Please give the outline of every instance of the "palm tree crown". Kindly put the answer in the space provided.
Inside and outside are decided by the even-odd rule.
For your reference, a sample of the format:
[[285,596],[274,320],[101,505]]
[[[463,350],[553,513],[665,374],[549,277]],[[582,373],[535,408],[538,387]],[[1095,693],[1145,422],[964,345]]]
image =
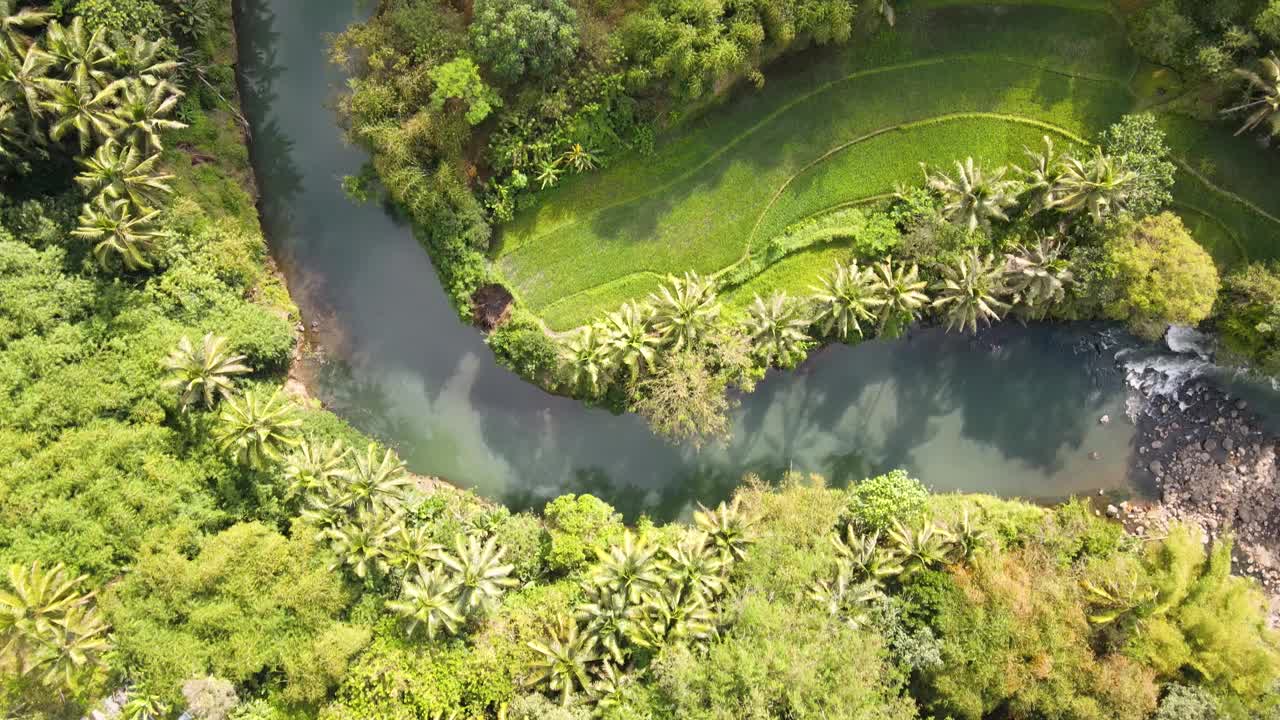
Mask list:
[[1064,212],[1070,213],[1086,210],[1095,221],[1100,222],[1106,217],[1124,210],[1138,177],[1136,173],[1125,168],[1118,159],[1105,155],[1098,149],[1092,160],[1082,161],[1073,157],[1064,159],[1064,171],[1059,183],[1057,208]]
[[999,297],[1005,294],[1003,266],[994,261],[991,256],[980,256],[975,249],[969,254],[960,258],[955,264],[942,267],[943,279],[935,284],[936,298],[931,305],[945,312],[948,330],[956,328],[963,332],[976,332],[979,322],[988,323],[998,320],[1010,306]]
[[166,118],[172,113],[182,94],[166,82],[149,87],[143,82],[135,78],[126,82],[115,113],[121,127],[123,140],[134,145],[144,152],[159,152],[164,148],[159,134],[165,130],[182,129],[187,127],[184,123]]
[[407,633],[412,636],[419,627],[425,628],[428,639],[433,640],[443,631],[450,635],[456,634],[464,619],[455,599],[459,585],[457,580],[437,570],[404,582],[399,600],[387,602],[387,608],[405,617],[408,621]]
[[209,333],[204,336],[197,347],[186,335],[181,338],[176,349],[165,359],[164,366],[172,376],[165,385],[171,389],[178,391],[180,404],[184,412],[198,401],[211,410],[219,398],[230,398],[234,393],[234,376],[251,372],[251,368],[245,363],[245,356],[232,354],[227,350],[227,339]]
[[1066,256],[1063,244],[1051,237],[1040,237],[1035,244],[1018,246],[1014,251],[1005,255],[1005,283],[1012,296],[1013,302],[1030,310],[1033,315],[1042,316],[1048,309],[1064,300],[1066,288],[1074,279],[1070,261]]
[[548,638],[541,642],[530,642],[527,646],[537,653],[538,657],[531,665],[525,683],[531,687],[542,687],[559,696],[562,704],[567,705],[576,691],[585,690],[590,686],[589,671],[590,664],[600,659],[595,638],[580,631],[577,623],[567,618],[561,618],[555,628],[550,629]]
[[693,272],[686,272],[683,278],[668,276],[667,284],[649,298],[655,309],[655,327],[667,345],[675,351],[699,344],[714,326],[720,315],[722,307],[717,300],[715,280],[711,278],[704,278]]
[[122,145],[110,139],[91,156],[81,159],[82,170],[76,180],[89,196],[102,194],[111,199],[128,199],[137,209],[158,206],[163,196],[170,194],[172,190],[167,181],[172,180],[174,175],[154,172],[161,156],[157,153],[146,157],[133,145]]
[[929,298],[924,291],[928,284],[919,278],[919,271],[917,265],[894,267],[890,259],[877,264],[874,268],[875,282],[875,291],[881,300],[878,324],[882,332],[888,329],[895,330],[906,326],[913,322],[922,308],[929,303]]
[[805,350],[811,340],[806,330],[813,323],[803,312],[803,308],[788,297],[785,292],[776,292],[766,301],[757,295],[748,310],[747,324],[755,352],[767,362],[776,362],[785,368],[793,365],[804,356]]
[[110,200],[104,195],[100,195],[91,203],[85,205],[78,220],[79,226],[71,231],[71,235],[93,241],[93,254],[103,268],[109,268],[113,258],[118,258],[126,270],[131,271],[153,267],[147,256],[160,233],[153,229],[153,222],[159,215],[159,210],[136,211],[127,199]]
[[1249,112],[1236,135],[1251,131],[1264,124],[1268,125],[1270,134],[1280,136],[1280,59],[1273,53],[1261,60],[1259,72],[1243,68],[1235,69],[1235,74],[1244,80],[1247,86],[1247,98],[1245,103],[1225,109],[1223,114]]
[[847,339],[851,333],[860,338],[863,334],[861,323],[873,320],[885,301],[878,293],[879,286],[872,269],[860,268],[855,260],[847,265],[837,262],[834,273],[823,278],[821,286],[815,289],[814,299],[819,307],[817,319],[824,334],[833,334],[841,340]]
[[606,342],[611,353],[610,365],[628,370],[632,379],[636,378],[642,369],[653,370],[659,339],[650,329],[654,311],[648,306],[628,301],[620,310],[609,315],[605,324]]
[[251,390],[241,398],[229,397],[224,404],[217,435],[222,451],[233,451],[239,463],[257,469],[266,469],[281,459],[281,451],[284,447],[296,445],[294,434],[302,421],[294,417],[292,405],[282,397],[278,389],[265,399],[260,391]]
[[46,571],[36,562],[29,566],[13,565],[8,569],[8,589],[0,589],[0,648],[20,676],[33,675],[45,686],[76,688],[84,674],[97,665],[109,646],[106,634],[108,629],[93,601],[93,593],[81,593],[79,587],[86,577],[69,577],[61,563]]
[[930,173],[926,170],[925,176],[928,187],[938,193],[944,200],[943,214],[948,220],[966,226],[970,231],[989,226],[993,219],[1009,220],[1004,210],[1016,204],[1021,185],[1016,181],[1003,179],[1009,169],[1003,166],[993,171],[985,171],[971,156],[964,162],[956,162],[957,173],[954,178],[942,172]]
[[593,393],[600,393],[602,386],[602,381],[606,381],[613,367],[613,357],[614,349],[610,344],[610,339],[602,327],[593,324],[578,329],[569,340],[563,343],[560,350],[561,359],[568,371],[570,383],[576,388],[586,387]]
[[453,553],[441,552],[439,562],[450,571],[458,582],[458,604],[464,613],[487,612],[495,605],[507,588],[519,583],[510,575],[514,569],[514,565],[502,563],[506,548],[497,547],[496,538],[491,538],[482,544],[480,540],[473,536],[464,540],[462,536],[457,536]]

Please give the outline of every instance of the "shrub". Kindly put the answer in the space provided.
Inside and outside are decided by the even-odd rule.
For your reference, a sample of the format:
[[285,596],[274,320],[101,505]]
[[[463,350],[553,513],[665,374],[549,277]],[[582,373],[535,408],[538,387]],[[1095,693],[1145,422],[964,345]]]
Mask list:
[[1219,317],[1217,325],[1226,348],[1253,364],[1260,370],[1269,374],[1280,374],[1280,261],[1269,264],[1253,263],[1226,276],[1219,304]]
[[466,106],[465,118],[469,124],[476,125],[483,121],[494,108],[501,105],[501,98],[480,78],[479,69],[471,58],[459,57],[443,65],[430,69],[427,74],[436,86],[431,95],[432,107],[437,110],[443,109],[447,101],[458,100]]
[[1125,115],[1119,122],[1109,127],[1101,139],[1106,154],[1120,158],[1122,166],[1136,173],[1138,177],[1128,195],[1127,204],[1130,211],[1139,217],[1157,213],[1172,202],[1172,188],[1177,167],[1169,160],[1170,151],[1165,142],[1165,134],[1159,127],[1155,116],[1150,113]]
[[848,512],[853,523],[866,531],[879,532],[887,530],[896,520],[909,525],[922,516],[926,508],[929,494],[921,482],[899,469],[883,475],[867,479],[853,486],[849,491]]
[[74,12],[83,17],[88,28],[105,28],[109,35],[120,34],[126,37],[132,37],[139,34],[151,37],[164,35],[165,23],[164,13],[160,6],[151,0],[77,0]]
[[231,682],[211,676],[189,680],[182,685],[182,692],[188,712],[197,720],[225,720],[238,703],[237,693]]
[[498,78],[513,83],[528,75],[538,78],[546,78],[568,65],[576,55],[579,44],[576,12],[565,0],[478,0],[475,4],[475,14],[470,30],[471,43],[478,58],[489,66]]
[[1210,314],[1219,288],[1218,272],[1211,257],[1191,236],[1177,216],[1169,212],[1135,221],[1118,222],[1106,244],[1107,266],[1118,296],[1104,308],[1111,319],[1123,320],[1135,334],[1148,339],[1158,339],[1170,323],[1196,325]]
[[559,354],[554,342],[537,323],[532,315],[521,309],[517,309],[512,319],[498,327],[487,337],[486,341],[499,363],[522,377],[537,382],[543,382],[552,377],[559,365]]
[[576,570],[595,560],[597,550],[604,550],[621,536],[623,529],[621,517],[608,503],[588,494],[577,495],[569,494],[557,498],[548,504],[544,510],[544,520],[549,537],[549,547],[547,555],[548,568],[553,572],[565,573]]
[[1217,701],[1206,692],[1198,688],[1175,683],[1168,686],[1160,704],[1158,711],[1151,720],[1219,720]]

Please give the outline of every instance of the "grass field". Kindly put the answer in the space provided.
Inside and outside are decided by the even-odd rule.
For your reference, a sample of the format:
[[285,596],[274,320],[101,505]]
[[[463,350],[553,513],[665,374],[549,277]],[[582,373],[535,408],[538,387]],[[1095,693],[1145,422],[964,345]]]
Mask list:
[[[921,162],[947,166],[969,154],[993,165],[1021,161],[1024,146],[1038,146],[1042,135],[1052,135],[1059,146],[1082,143],[1136,105],[1130,86],[1138,65],[1107,2],[1091,0],[1007,3],[997,6],[947,0],[914,3],[900,18],[897,30],[840,50],[810,52],[770,69],[765,90],[745,93],[661,139],[655,156],[630,158],[598,172],[568,179],[505,228],[494,261],[517,298],[556,330],[572,328],[656,289],[667,272],[729,273],[743,285],[726,291],[730,300],[777,287],[802,293],[847,250],[833,244],[799,251],[766,268],[758,258],[766,243],[794,222],[829,209],[890,192],[897,183],[918,181]],[[1221,263],[1260,256],[1273,247],[1280,224],[1266,216],[1277,198],[1235,198],[1213,173],[1200,173],[1195,156],[1228,143],[1192,127],[1170,124],[1171,142],[1187,164],[1179,179],[1178,204]],[[1224,158],[1222,172],[1259,172],[1247,153]],[[744,266],[759,276],[743,278]]]

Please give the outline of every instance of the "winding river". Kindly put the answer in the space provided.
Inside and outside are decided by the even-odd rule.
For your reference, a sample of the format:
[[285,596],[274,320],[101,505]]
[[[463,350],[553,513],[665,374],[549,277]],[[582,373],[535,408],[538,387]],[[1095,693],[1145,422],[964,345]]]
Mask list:
[[938,490],[960,489],[1047,500],[1105,489],[1122,495],[1138,489],[1128,467],[1136,430],[1125,418],[1126,384],[1115,353],[1133,342],[1106,328],[1002,326],[975,339],[922,330],[903,340],[827,348],[794,373],[772,375],[734,414],[735,435],[727,445],[697,452],[660,442],[636,417],[615,415],[541,392],[496,364],[478,331],[459,322],[411,229],[383,206],[353,204],[339,187],[342,176],[358,171],[366,156],[344,143],[331,106],[345,84],[341,72],[326,61],[327,35],[341,30],[361,14],[353,0],[239,0],[240,57],[245,108],[253,130],[252,155],[259,182],[264,227],[322,356],[309,364],[311,390],[348,421],[396,447],[415,472],[438,475],[518,508],[534,507],[563,492],[593,492],[628,514],[668,518],[688,511],[695,498],[709,503],[726,496],[748,471],[772,479],[785,469],[819,472],[838,484],[902,466]]

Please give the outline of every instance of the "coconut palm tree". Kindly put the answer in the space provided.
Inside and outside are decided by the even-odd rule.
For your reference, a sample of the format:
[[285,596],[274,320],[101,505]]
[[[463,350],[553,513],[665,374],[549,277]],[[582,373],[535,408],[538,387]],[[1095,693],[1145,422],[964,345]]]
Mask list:
[[431,565],[437,562],[444,548],[434,541],[429,524],[402,524],[397,533],[389,539],[387,547],[388,560],[391,565],[403,569],[407,575],[416,567],[418,574],[425,576],[432,571]]
[[632,606],[629,611],[626,626],[628,638],[636,645],[653,650],[659,650],[671,642],[709,640],[716,635],[716,615],[702,596],[683,587],[667,586],[645,594],[640,604]]
[[598,562],[592,575],[593,581],[596,585],[613,593],[620,594],[630,603],[637,603],[644,592],[662,583],[662,571],[658,562],[659,549],[640,538],[628,530],[620,542],[609,547],[608,551],[598,551]]
[[250,390],[241,398],[229,397],[224,404],[216,434],[222,451],[233,451],[238,463],[263,471],[281,459],[281,450],[296,445],[295,433],[302,421],[294,416],[292,404],[283,398],[279,389],[266,398],[259,390]]
[[717,324],[722,308],[717,299],[715,279],[709,277],[704,278],[693,272],[686,272],[682,279],[668,275],[666,285],[649,297],[655,310],[654,326],[667,346],[673,351],[698,345]]
[[1247,86],[1247,95],[1245,103],[1225,109],[1224,114],[1248,112],[1243,124],[1235,134],[1239,135],[1251,131],[1266,123],[1270,135],[1280,135],[1280,59],[1274,53],[1260,60],[1260,72],[1243,68],[1234,70],[1236,75],[1244,80]]
[[137,78],[148,88],[162,86],[171,92],[178,90],[171,83],[172,78],[180,67],[180,63],[169,58],[165,52],[166,42],[162,39],[150,40],[141,35],[135,35],[131,42],[118,39],[111,60],[118,70],[121,77]]
[[587,690],[591,683],[589,676],[590,665],[600,659],[595,638],[580,631],[577,623],[567,618],[561,618],[555,628],[549,628],[549,636],[544,642],[530,642],[526,645],[536,652],[538,657],[530,667],[525,682],[527,687],[545,689],[554,694],[559,694],[561,705],[567,705],[575,692]]
[[0,96],[24,106],[35,133],[35,120],[42,115],[43,109],[41,105],[45,91],[43,81],[47,79],[48,72],[57,60],[37,45],[33,44],[20,51],[9,51],[0,47]]
[[595,155],[578,143],[574,143],[562,156],[562,161],[566,164],[573,168],[576,173],[581,173],[595,169],[597,166],[597,159]]
[[876,587],[881,587],[887,579],[901,574],[904,569],[895,551],[881,544],[878,532],[865,535],[856,534],[851,524],[845,529],[846,535],[843,540],[836,536],[831,539],[840,563],[852,573],[854,579],[871,581]]
[[115,83],[100,89],[88,81],[66,81],[44,78],[42,84],[48,97],[40,103],[41,108],[49,112],[53,118],[49,128],[49,137],[58,143],[72,132],[76,133],[80,154],[87,154],[94,144],[112,139],[121,131],[122,123],[116,114],[118,93],[122,85]]
[[1068,214],[1084,210],[1098,223],[1110,215],[1121,212],[1126,208],[1129,196],[1138,180],[1138,174],[1125,168],[1119,159],[1104,155],[1099,148],[1090,162],[1071,157],[1064,159],[1064,171],[1059,183],[1057,209]]
[[284,477],[287,483],[287,493],[289,497],[300,497],[315,493],[336,494],[336,485],[344,468],[345,461],[350,451],[342,441],[336,439],[329,443],[313,438],[304,438],[287,457],[284,464]]
[[29,7],[15,8],[16,0],[0,0],[0,26],[11,48],[16,52],[22,52],[33,43],[34,39],[29,33],[38,29],[43,26],[54,17],[54,13],[42,11]]
[[896,519],[890,533],[890,539],[895,545],[903,565],[903,575],[910,576],[920,572],[933,569],[945,565],[951,552],[951,540],[945,529],[931,521],[926,521],[917,529],[909,528]]
[[576,388],[587,388],[592,394],[599,394],[607,382],[613,368],[613,349],[610,345],[607,333],[601,326],[593,324],[578,329],[560,348],[561,359],[569,374],[569,381]]
[[993,534],[980,524],[973,521],[969,509],[965,509],[961,518],[946,527],[946,534],[950,537],[954,558],[958,562],[971,562],[977,554],[995,542]]
[[803,357],[811,340],[806,330],[813,321],[804,315],[803,308],[789,298],[785,292],[774,292],[766,302],[757,294],[748,309],[747,326],[755,353],[767,363],[775,363],[784,367],[792,366]]
[[667,557],[666,574],[667,581],[700,595],[709,602],[725,590],[725,563],[704,533],[697,531],[688,534],[676,545],[663,549]]
[[1034,316],[1042,316],[1053,306],[1064,300],[1066,287],[1075,279],[1062,243],[1051,237],[1041,237],[1032,245],[1020,245],[1005,255],[1004,282],[1014,304],[1028,310]]
[[518,581],[510,576],[515,566],[510,564],[502,564],[506,549],[498,547],[496,538],[490,538],[482,544],[478,537],[472,536],[465,539],[460,534],[455,540],[454,553],[440,551],[439,561],[452,575],[458,583],[458,602],[463,614],[486,613],[495,606],[507,588],[517,585]]
[[8,587],[0,590],[0,648],[20,676],[35,676],[44,686],[76,689],[82,676],[99,662],[102,655],[108,650],[107,627],[94,603],[93,593],[83,593],[78,589],[87,576],[70,577],[61,563],[46,571],[36,562],[28,566],[12,565],[8,572]]
[[102,194],[111,199],[127,199],[140,209],[160,206],[163,196],[173,193],[168,183],[175,176],[154,172],[161,156],[157,153],[146,157],[135,147],[108,140],[93,155],[79,160],[82,170],[75,180],[90,197]]
[[958,329],[962,332],[976,332],[979,322],[990,323],[1000,319],[1002,313],[1008,310],[1010,306],[1000,298],[1007,292],[1004,283],[1004,267],[989,255],[981,256],[974,250],[967,255],[961,257],[954,264],[942,267],[942,279],[932,287],[937,295],[931,306],[945,313],[947,330]]
[[600,646],[612,660],[620,664],[625,661],[626,634],[629,610],[635,603],[628,599],[627,594],[623,592],[617,592],[593,583],[584,584],[587,600],[575,608],[575,619],[583,623],[585,632],[596,639]]
[[62,73],[71,83],[99,89],[111,84],[110,75],[103,69],[112,63],[114,51],[105,41],[105,30],[100,27],[91,32],[87,31],[82,17],[76,15],[68,26],[55,22],[48,25],[45,46],[47,51],[54,56],[62,67]]
[[731,506],[721,501],[715,510],[711,510],[700,504],[694,514],[695,527],[707,536],[709,544],[715,551],[726,566],[745,558],[747,549],[754,541],[752,534],[753,519],[749,518],[741,511],[739,502],[736,498]]
[[367,446],[364,453],[353,453],[353,463],[339,472],[337,487],[345,506],[358,512],[365,511],[396,510],[400,505],[404,490],[412,482],[408,479],[405,465],[394,451],[387,449],[379,454],[377,444],[371,442]]
[[415,579],[405,581],[402,586],[400,599],[385,603],[388,609],[408,619],[407,632],[411,637],[419,627],[425,628],[427,639],[434,641],[441,631],[449,635],[456,635],[464,617],[457,604],[458,581],[438,570],[420,575]]
[[875,289],[877,296],[883,300],[879,307],[878,327],[882,333],[887,331],[891,334],[913,322],[922,308],[929,304],[929,298],[924,291],[928,284],[919,278],[919,271],[917,265],[894,267],[891,260],[886,260],[875,265],[873,270],[876,282]]
[[942,172],[931,173],[925,168],[926,185],[944,199],[943,215],[949,220],[966,227],[970,232],[980,227],[988,227],[993,219],[1009,220],[1004,210],[1015,205],[1021,190],[1018,181],[1003,179],[1008,171],[1007,166],[988,172],[970,156],[965,162],[956,162],[957,173],[954,178]]
[[597,678],[590,688],[592,699],[595,703],[597,714],[604,714],[621,705],[620,694],[633,679],[623,671],[618,669],[617,665],[606,658],[597,670]]
[[323,532],[337,559],[329,569],[334,570],[347,565],[356,577],[362,580],[372,576],[380,576],[388,571],[388,542],[401,528],[395,518],[387,513],[363,512]]
[[656,334],[652,332],[650,327],[654,312],[649,306],[629,301],[617,311],[609,315],[605,323],[606,341],[611,353],[610,366],[627,369],[633,381],[637,378],[642,368],[652,371],[660,341]]
[[540,185],[540,189],[544,190],[557,184],[562,172],[559,158],[545,161],[540,164],[538,174],[536,178]]
[[1060,181],[1064,171],[1061,159],[1055,152],[1052,139],[1047,135],[1043,137],[1044,149],[1041,153],[1028,148],[1023,149],[1030,163],[1027,168],[1017,168],[1024,180],[1024,191],[1032,196],[1027,209],[1033,215],[1053,207],[1057,204]]
[[837,261],[834,273],[823,278],[821,286],[814,288],[815,294],[813,298],[818,306],[817,320],[824,334],[833,334],[843,341],[852,333],[861,338],[863,334],[861,323],[873,320],[884,301],[878,294],[879,287],[873,270],[866,268],[860,268],[855,260],[846,265]]
[[184,123],[169,119],[182,94],[165,82],[149,88],[141,80],[131,79],[126,82],[118,101],[115,113],[121,128],[120,138],[147,153],[163,151],[161,136],[162,131],[187,128]]
[[186,335],[179,340],[177,348],[164,360],[163,365],[171,376],[164,386],[178,392],[180,405],[184,412],[197,402],[201,402],[206,409],[212,409],[219,398],[231,398],[234,393],[234,376],[251,372],[251,368],[245,363],[246,357],[228,351],[226,338],[207,333],[197,347]]
[[840,566],[832,579],[815,581],[810,587],[807,594],[810,599],[828,612],[833,619],[837,619],[854,629],[860,629],[870,622],[870,611],[873,603],[884,596],[874,581],[868,579],[856,580],[848,567]]
[[121,720],[163,720],[169,716],[171,711],[169,704],[158,695],[153,693],[145,686],[135,685],[127,688],[127,699],[121,711]]
[[154,242],[162,235],[154,229],[152,224],[159,214],[158,210],[136,211],[127,199],[110,200],[104,196],[98,196],[93,202],[84,205],[78,220],[78,226],[69,234],[94,242],[93,254],[102,268],[109,268],[113,257],[118,257],[126,271],[133,271],[153,267],[147,256]]

